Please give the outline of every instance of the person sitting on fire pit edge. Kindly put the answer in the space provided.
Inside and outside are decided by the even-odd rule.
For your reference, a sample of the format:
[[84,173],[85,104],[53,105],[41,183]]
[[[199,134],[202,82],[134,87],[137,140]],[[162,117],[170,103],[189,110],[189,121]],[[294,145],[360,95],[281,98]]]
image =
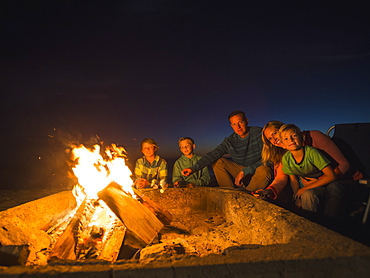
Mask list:
[[183,137],[178,140],[179,148],[182,153],[181,157],[175,161],[173,168],[172,181],[174,187],[178,187],[183,186],[189,187],[206,186],[210,184],[210,177],[209,172],[207,167],[202,168],[201,170],[190,175],[186,177],[181,174],[181,170],[185,168],[193,166],[197,162],[201,159],[201,156],[193,152],[196,146],[193,139],[189,137]]
[[[221,187],[233,188],[234,184],[239,187],[245,186],[247,190],[253,191],[259,189],[266,188],[272,178],[272,168],[268,165],[263,165],[261,161],[262,141],[261,137],[262,127],[248,126],[248,120],[243,111],[236,110],[227,117],[234,132],[223,140],[215,149],[209,152],[191,167],[183,169],[181,173],[185,176],[188,176],[211,164],[218,184]],[[228,154],[231,156],[232,160],[222,157]]]
[[150,138],[145,138],[141,144],[141,151],[144,156],[138,159],[137,159],[134,170],[135,178],[134,184],[136,188],[144,188],[151,187],[158,188],[159,184],[167,183],[168,172],[168,168],[167,161],[162,158],[157,154],[158,146],[156,141]]

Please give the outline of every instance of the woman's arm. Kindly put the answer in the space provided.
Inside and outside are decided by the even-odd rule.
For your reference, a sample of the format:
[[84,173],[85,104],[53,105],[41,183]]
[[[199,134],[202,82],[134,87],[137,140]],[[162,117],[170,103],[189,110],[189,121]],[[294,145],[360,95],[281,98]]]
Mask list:
[[256,196],[263,198],[268,197],[273,199],[277,199],[277,198],[283,189],[284,189],[288,182],[289,178],[289,176],[283,172],[282,168],[283,168],[282,164],[280,163],[279,165],[275,167],[275,177],[271,184],[265,189],[261,189],[256,191],[257,195]]
[[274,199],[276,199],[284,188],[288,182],[289,177],[283,171],[282,169],[283,167],[281,162],[279,165],[275,167],[275,177],[271,184],[265,189],[257,190],[257,193],[264,196],[264,197],[268,197]]
[[311,130],[310,133],[312,140],[312,146],[325,152],[333,159],[338,163],[338,165],[334,170],[335,174],[339,176],[344,175],[350,168],[350,164],[348,161],[337,146],[331,139],[331,138],[319,131],[315,130]]

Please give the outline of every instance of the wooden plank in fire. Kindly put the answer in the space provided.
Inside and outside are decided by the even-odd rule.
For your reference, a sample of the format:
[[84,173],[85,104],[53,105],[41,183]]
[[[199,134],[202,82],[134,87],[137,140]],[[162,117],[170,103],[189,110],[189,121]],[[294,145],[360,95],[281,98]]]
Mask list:
[[76,229],[76,225],[78,225],[79,220],[81,216],[84,211],[86,204],[86,198],[80,206],[64,231],[57,241],[54,247],[49,255],[49,258],[54,258],[74,260],[76,259],[76,255],[75,248],[77,243],[77,239],[73,231]]
[[143,194],[140,194],[140,193],[137,189],[133,188],[134,191],[137,196],[139,196],[139,201],[145,206],[165,225],[170,225],[170,222],[171,224],[173,218],[171,214],[161,206],[157,203],[152,200],[148,197]]
[[129,246],[139,249],[144,247],[151,243],[156,237],[164,225],[162,223],[148,208],[113,184],[111,184],[101,191],[98,195],[100,199],[102,199],[123,223],[126,227],[125,244],[130,241]]
[[116,226],[112,234],[109,239],[106,243],[103,249],[98,257],[98,259],[100,259],[112,262],[116,261],[120,252],[125,235],[126,228],[121,222],[120,225]]

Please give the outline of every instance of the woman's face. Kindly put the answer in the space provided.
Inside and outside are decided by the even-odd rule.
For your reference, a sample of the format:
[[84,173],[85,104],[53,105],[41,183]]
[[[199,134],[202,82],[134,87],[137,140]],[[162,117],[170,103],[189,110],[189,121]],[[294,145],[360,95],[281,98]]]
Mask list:
[[269,127],[264,130],[264,135],[269,142],[273,145],[279,147],[283,147],[283,145],[281,144],[278,132],[279,129],[275,127]]

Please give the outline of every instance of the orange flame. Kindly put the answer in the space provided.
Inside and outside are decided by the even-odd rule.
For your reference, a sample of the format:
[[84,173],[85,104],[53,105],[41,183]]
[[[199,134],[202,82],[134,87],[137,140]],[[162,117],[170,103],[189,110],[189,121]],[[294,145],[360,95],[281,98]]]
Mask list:
[[72,160],[78,163],[72,168],[74,174],[78,180],[78,184],[83,187],[84,191],[88,198],[92,199],[96,199],[98,198],[97,194],[108,185],[112,182],[115,182],[120,185],[125,192],[129,193],[133,196],[135,196],[132,187],[133,181],[131,178],[131,174],[132,174],[125,161],[125,149],[117,146],[113,144],[105,149],[106,158],[103,158],[100,153],[100,145],[95,144],[91,150],[82,145],[72,149]]

